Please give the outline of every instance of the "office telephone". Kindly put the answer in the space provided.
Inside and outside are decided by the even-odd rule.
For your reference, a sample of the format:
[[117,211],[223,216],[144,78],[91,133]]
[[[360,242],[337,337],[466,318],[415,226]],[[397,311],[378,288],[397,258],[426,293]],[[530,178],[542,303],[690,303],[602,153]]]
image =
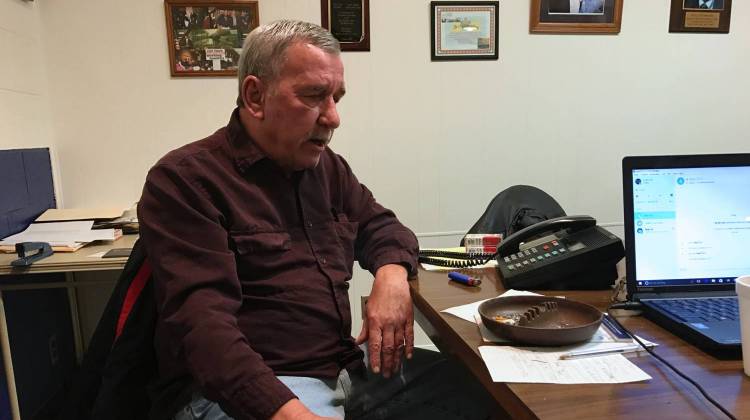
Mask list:
[[497,268],[506,288],[523,289],[606,289],[617,279],[616,264],[624,255],[624,249],[621,239],[596,224],[596,220],[589,216],[564,216],[536,223],[517,232],[503,240],[494,255],[483,254],[479,256],[459,253],[420,252],[420,261],[436,264],[441,264],[434,257],[438,256],[462,259],[463,267],[480,264],[496,257],[498,264]]

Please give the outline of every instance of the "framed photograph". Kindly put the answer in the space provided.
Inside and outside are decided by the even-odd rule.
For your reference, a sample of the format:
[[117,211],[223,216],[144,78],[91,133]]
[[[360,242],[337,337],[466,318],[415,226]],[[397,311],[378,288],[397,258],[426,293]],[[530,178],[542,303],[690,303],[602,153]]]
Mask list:
[[329,30],[340,43],[342,51],[370,51],[370,25],[369,0],[321,0],[321,26]]
[[431,15],[431,61],[452,60],[498,60],[498,1],[432,1],[430,5]]
[[620,32],[621,25],[623,0],[531,0],[530,33],[573,34],[616,34]]
[[671,4],[669,32],[694,32],[729,33],[732,0],[672,0]]
[[249,0],[194,0],[190,1],[164,0],[171,76],[176,77],[215,76],[236,76],[239,56],[245,39],[248,33],[259,25],[258,2]]

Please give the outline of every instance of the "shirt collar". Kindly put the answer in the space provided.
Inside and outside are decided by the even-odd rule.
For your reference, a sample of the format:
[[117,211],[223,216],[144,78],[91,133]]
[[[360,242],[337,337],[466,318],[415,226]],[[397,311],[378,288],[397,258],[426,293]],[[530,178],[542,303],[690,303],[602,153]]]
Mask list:
[[258,146],[254,140],[250,137],[242,123],[239,116],[239,109],[235,108],[227,125],[227,132],[229,152],[233,159],[236,168],[241,172],[245,172],[252,166],[259,161],[268,157]]

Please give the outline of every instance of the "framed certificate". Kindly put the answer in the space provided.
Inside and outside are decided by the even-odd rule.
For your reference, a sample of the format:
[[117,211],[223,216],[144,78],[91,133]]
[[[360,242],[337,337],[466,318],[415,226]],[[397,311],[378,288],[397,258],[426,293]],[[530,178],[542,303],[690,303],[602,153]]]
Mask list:
[[431,17],[431,61],[454,60],[498,60],[498,1],[434,1],[430,3]]
[[329,30],[340,43],[342,51],[370,51],[370,27],[369,0],[321,0],[321,26]]
[[616,34],[620,32],[622,17],[623,0],[531,0],[530,33],[566,34]]
[[694,32],[729,33],[732,0],[672,0],[671,4],[669,32]]

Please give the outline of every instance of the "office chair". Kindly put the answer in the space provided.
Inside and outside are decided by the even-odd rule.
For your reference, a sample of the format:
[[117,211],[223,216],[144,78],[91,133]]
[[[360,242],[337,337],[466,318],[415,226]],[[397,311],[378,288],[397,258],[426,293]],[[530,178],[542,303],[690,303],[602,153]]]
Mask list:
[[153,341],[157,313],[154,298],[150,267],[141,243],[137,240],[96,328],[79,370],[74,379],[58,419],[62,420],[113,419],[148,419],[151,407],[147,387],[157,377],[157,367]]

